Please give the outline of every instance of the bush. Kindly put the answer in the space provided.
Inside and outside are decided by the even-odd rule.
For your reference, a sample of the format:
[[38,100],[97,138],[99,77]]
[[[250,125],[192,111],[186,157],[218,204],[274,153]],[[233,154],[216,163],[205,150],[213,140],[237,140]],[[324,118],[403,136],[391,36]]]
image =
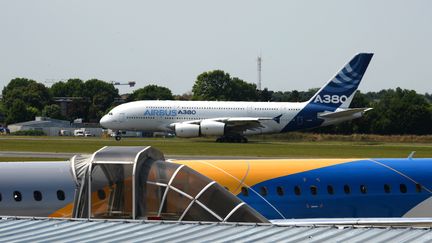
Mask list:
[[42,131],[38,130],[21,130],[23,131],[18,131],[11,133],[11,135],[24,136],[43,136],[47,135]]

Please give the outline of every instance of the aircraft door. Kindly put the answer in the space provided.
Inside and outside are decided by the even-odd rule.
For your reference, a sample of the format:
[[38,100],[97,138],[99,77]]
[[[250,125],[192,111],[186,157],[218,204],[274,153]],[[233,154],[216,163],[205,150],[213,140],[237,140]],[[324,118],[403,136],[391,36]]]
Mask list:
[[[326,187],[321,183],[320,178],[308,179],[310,178],[304,178],[305,183],[304,184],[305,194],[307,194],[305,205],[306,209],[308,210],[310,215],[315,215],[319,214],[318,212],[322,210],[325,206],[322,200],[316,198],[321,198],[316,195],[323,194],[328,194],[329,192],[329,188]],[[331,188],[332,191],[334,189],[332,188]]]
[[247,110],[247,116],[254,116],[253,111],[253,107],[250,105],[248,105]]
[[125,120],[125,113],[119,113],[119,123],[123,123]]
[[304,118],[302,117],[304,116],[298,116],[297,119],[297,125],[301,126],[302,125],[303,125]]

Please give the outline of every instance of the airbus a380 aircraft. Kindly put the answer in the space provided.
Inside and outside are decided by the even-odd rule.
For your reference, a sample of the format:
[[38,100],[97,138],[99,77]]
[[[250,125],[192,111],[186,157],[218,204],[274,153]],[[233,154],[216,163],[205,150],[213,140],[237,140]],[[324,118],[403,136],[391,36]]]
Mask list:
[[119,131],[124,130],[153,131],[174,131],[178,137],[220,136],[216,141],[223,142],[248,142],[244,135],[271,133],[280,133],[330,125],[361,117],[369,108],[348,108],[373,55],[369,53],[359,53],[308,101],[296,103],[286,102],[240,102],[206,101],[136,101],[117,106],[100,120],[100,124],[104,127],[116,131],[116,141],[121,139]]

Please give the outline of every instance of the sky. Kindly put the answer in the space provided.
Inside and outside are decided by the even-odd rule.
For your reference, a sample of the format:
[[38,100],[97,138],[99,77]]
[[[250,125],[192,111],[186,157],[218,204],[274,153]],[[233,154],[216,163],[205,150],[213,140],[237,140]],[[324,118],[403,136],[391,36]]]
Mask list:
[[398,87],[415,90],[420,93],[432,93],[432,13],[432,1],[376,0],[353,1],[347,0],[329,0],[323,1],[301,0],[297,1],[279,0],[224,0],[212,1],[204,0],[160,1],[130,0],[73,0],[26,0],[12,1],[0,0],[0,89],[15,77],[30,78],[49,86],[55,81],[76,78],[87,80],[92,78],[120,82],[136,81],[136,87],[118,86],[121,94],[152,84],[169,87],[175,95],[190,92],[197,76],[203,72],[219,69],[248,82],[257,83],[257,56],[262,55],[262,86],[275,91],[305,90],[321,87],[358,52],[374,52],[374,56],[360,86],[360,90],[364,92]]

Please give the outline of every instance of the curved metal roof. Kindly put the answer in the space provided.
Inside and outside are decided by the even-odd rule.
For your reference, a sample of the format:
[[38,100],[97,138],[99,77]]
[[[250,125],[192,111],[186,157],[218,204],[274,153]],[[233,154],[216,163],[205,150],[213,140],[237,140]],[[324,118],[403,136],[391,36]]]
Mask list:
[[432,239],[432,231],[430,227],[421,228],[407,227],[376,227],[354,226],[284,226],[268,224],[211,223],[201,222],[197,223],[153,221],[123,220],[97,220],[75,219],[31,218],[4,217],[0,218],[0,242],[54,242],[117,242],[121,241],[136,242],[238,242],[337,242],[424,242]]

